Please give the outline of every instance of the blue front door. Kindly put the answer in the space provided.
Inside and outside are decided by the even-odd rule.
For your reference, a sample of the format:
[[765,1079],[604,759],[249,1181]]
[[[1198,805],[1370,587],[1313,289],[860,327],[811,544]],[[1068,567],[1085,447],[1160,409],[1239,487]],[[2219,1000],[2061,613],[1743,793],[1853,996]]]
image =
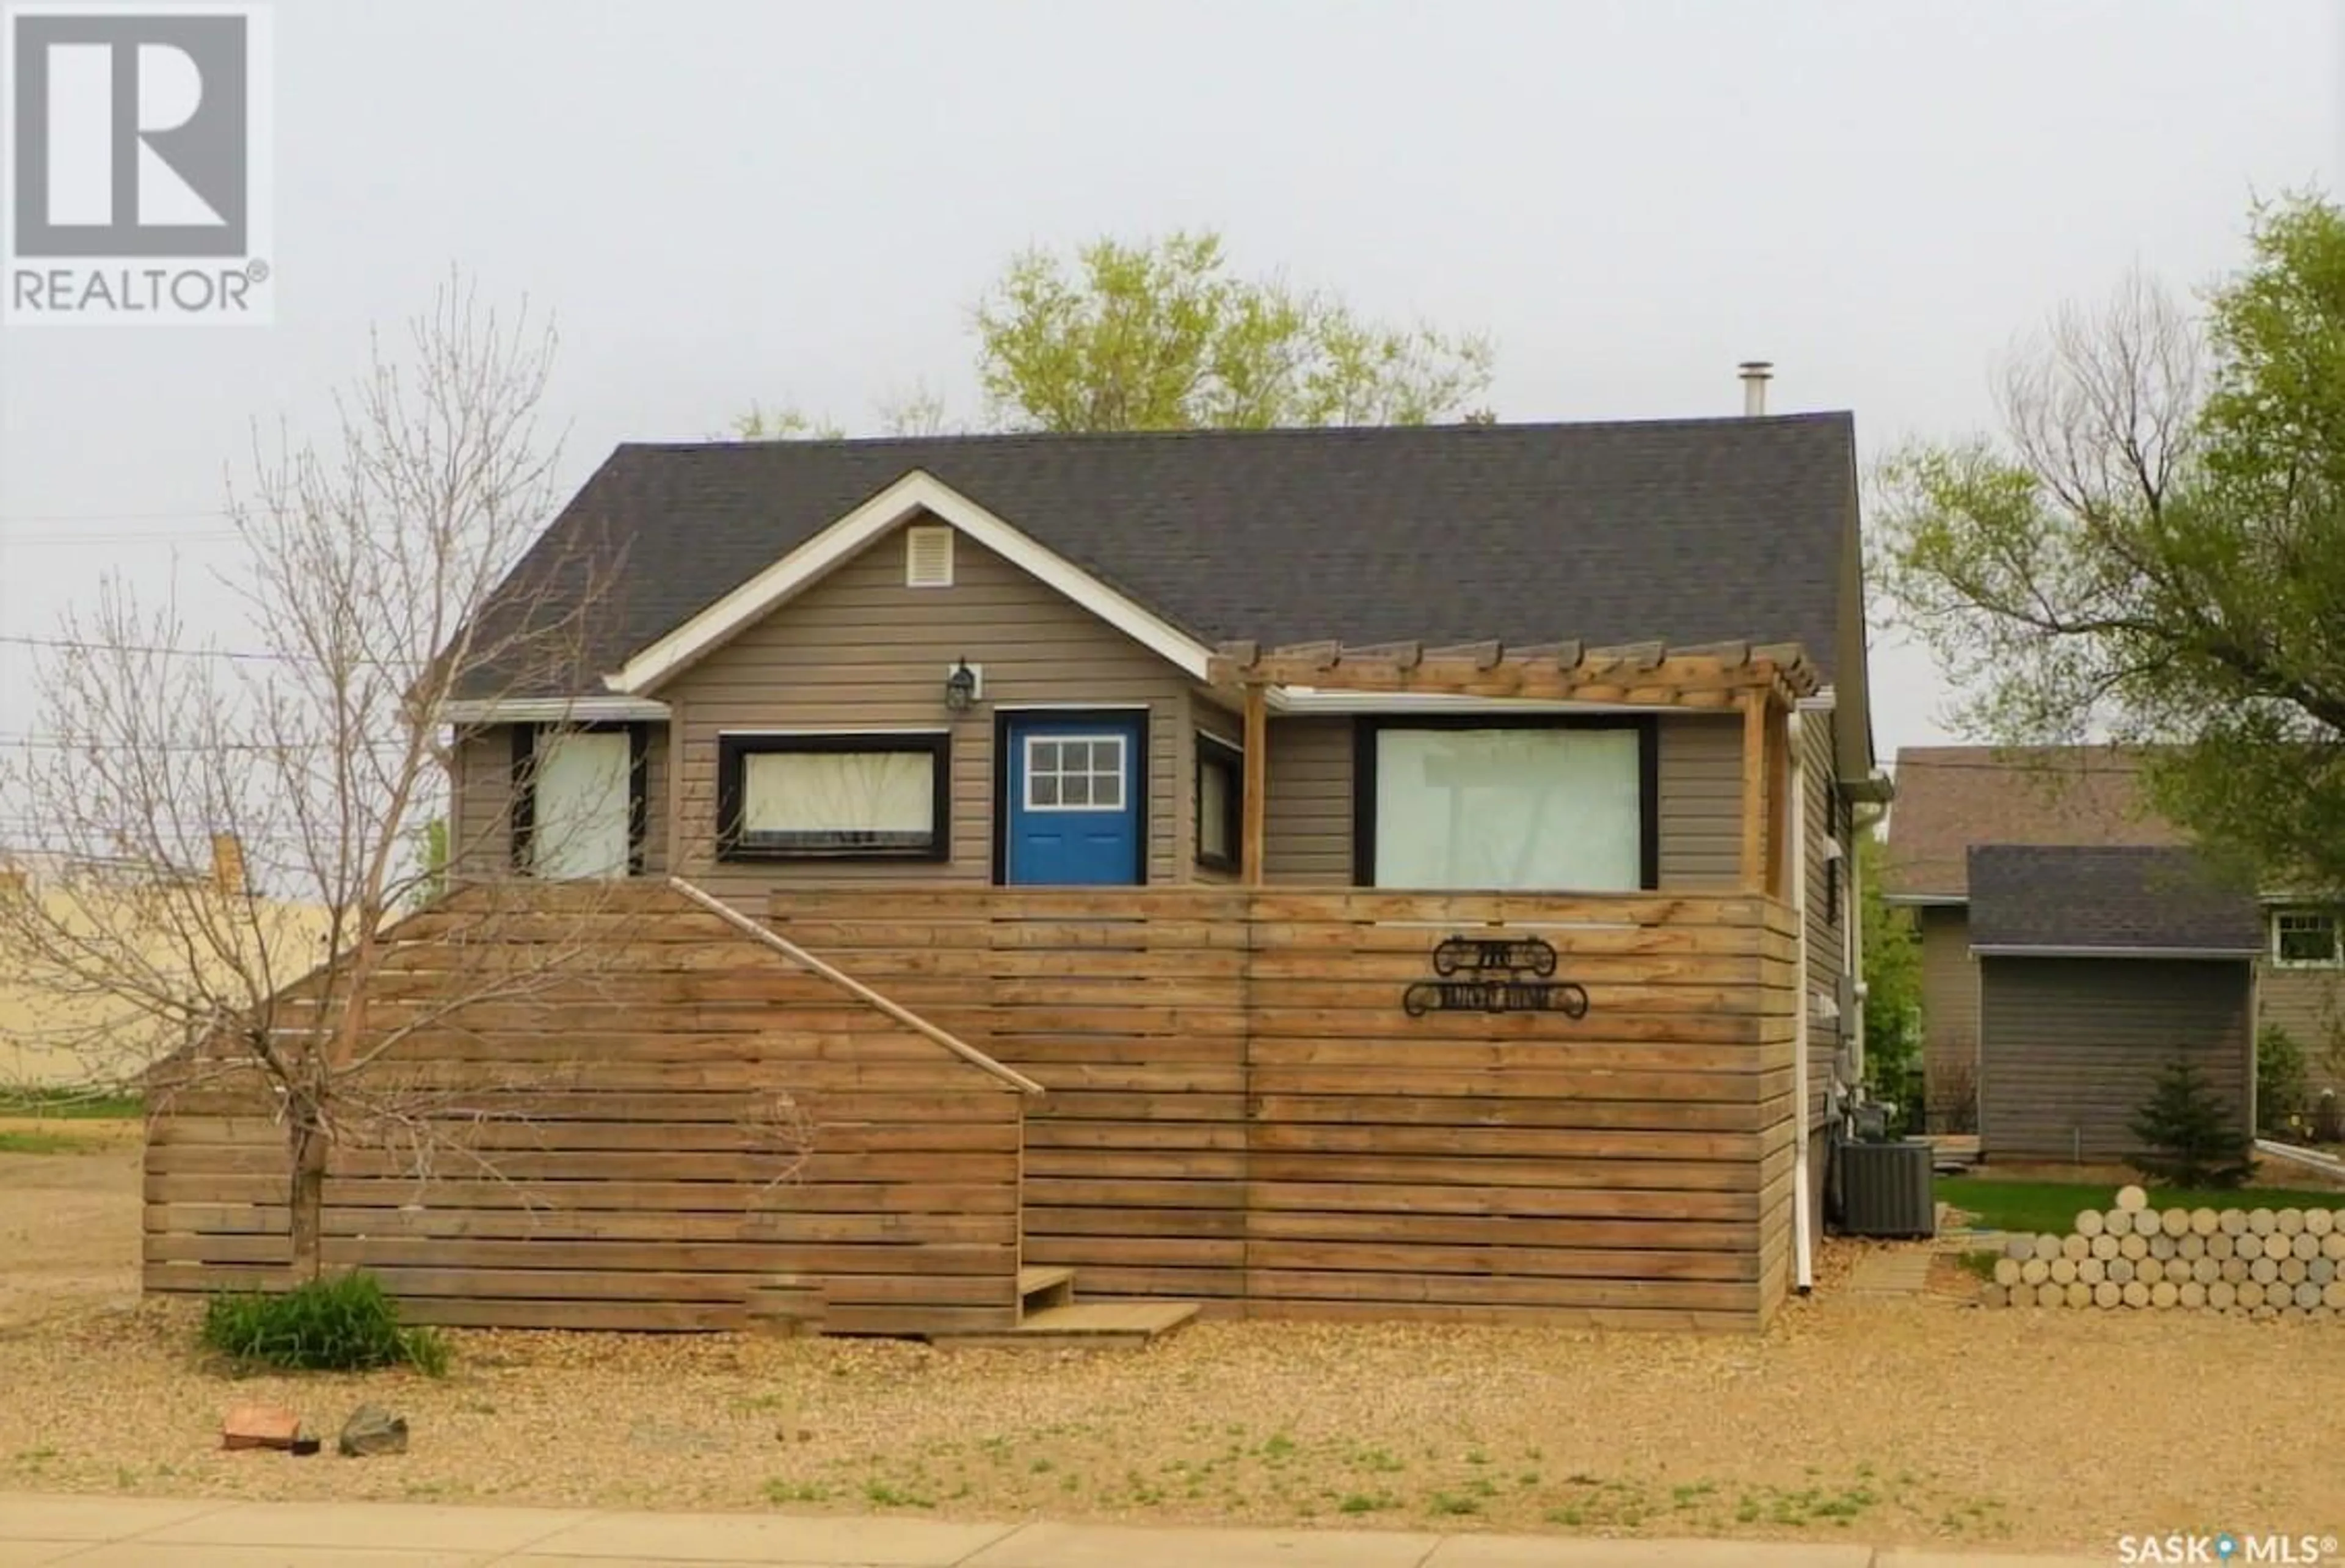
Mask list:
[[1004,723],[1004,881],[1016,885],[1132,885],[1144,881],[1142,795],[1145,777],[1142,756],[1144,714],[1091,716],[1062,714],[1006,717]]

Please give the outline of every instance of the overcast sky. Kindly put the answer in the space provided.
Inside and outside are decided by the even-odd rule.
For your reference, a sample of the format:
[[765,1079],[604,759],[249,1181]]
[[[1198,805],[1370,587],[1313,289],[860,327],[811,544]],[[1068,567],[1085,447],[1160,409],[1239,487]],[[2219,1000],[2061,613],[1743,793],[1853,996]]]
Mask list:
[[[2099,295],[2135,262],[2190,284],[2235,264],[2252,197],[2335,181],[2345,57],[2335,6],[2312,0],[1665,3],[1221,4],[802,4],[796,0],[282,0],[276,22],[276,324],[249,329],[0,330],[0,636],[40,634],[115,567],[231,641],[239,631],[210,574],[234,564],[218,512],[224,470],[247,458],[251,420],[306,419],[363,360],[367,326],[416,310],[452,260],[498,298],[528,297],[557,316],[563,342],[553,400],[573,486],[620,440],[706,437],[754,401],[794,403],[864,430],[877,400],[921,379],[973,413],[968,309],[1010,253],[1027,246],[1216,226],[1242,268],[1335,288],[1370,313],[1487,329],[1499,346],[1494,407],[1513,420],[1735,413],[1738,359],[1772,359],[1774,410],[1853,409],[1867,451],[1907,434],[1954,435],[1984,424],[1995,358],[2064,297]],[[1942,738],[1944,691],[1923,655],[1875,635],[1875,726],[1883,750]],[[0,736],[33,728],[26,652],[0,642]]]

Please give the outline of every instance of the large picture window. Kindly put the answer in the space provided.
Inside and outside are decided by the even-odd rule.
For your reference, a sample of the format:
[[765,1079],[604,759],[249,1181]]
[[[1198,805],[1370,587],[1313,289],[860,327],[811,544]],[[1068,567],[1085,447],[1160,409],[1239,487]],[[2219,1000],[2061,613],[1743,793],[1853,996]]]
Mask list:
[[734,860],[799,858],[946,860],[949,855],[949,737],[940,732],[903,734],[730,735],[719,739],[718,845],[720,856]]
[[1419,889],[1632,891],[1653,885],[1655,872],[1651,735],[1649,724],[1435,725],[1372,721],[1362,731],[1356,788],[1362,880],[1377,886]]

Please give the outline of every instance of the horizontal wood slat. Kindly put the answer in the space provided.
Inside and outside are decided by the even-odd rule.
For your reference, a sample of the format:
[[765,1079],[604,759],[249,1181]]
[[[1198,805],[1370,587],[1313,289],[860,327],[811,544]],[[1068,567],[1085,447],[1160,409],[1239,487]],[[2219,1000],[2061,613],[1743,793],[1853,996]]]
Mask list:
[[[1644,895],[1591,897],[1267,889],[1035,890],[903,888],[782,894],[770,905],[775,927],[892,995],[917,996],[961,1037],[1046,1087],[1025,1121],[1024,1248],[1028,1261],[1075,1266],[1082,1295],[1175,1295],[1264,1315],[1510,1317],[1544,1311],[1568,1320],[1754,1328],[1762,1316],[1766,1157],[1790,1142],[1796,939],[1789,911],[1764,898]],[[1402,990],[1432,975],[1431,949],[1450,935],[1543,938],[1558,951],[1558,977],[1588,987],[1589,1015],[1405,1013]]]
[[[360,1121],[332,1148],[323,1190],[321,1265],[372,1270],[416,1321],[474,1326],[647,1330],[736,1329],[778,1280],[812,1295],[831,1330],[898,1332],[1009,1329],[1017,1322],[1022,1094],[987,1070],[675,893],[621,886],[592,895],[555,885],[492,924],[468,906],[432,910],[401,923],[370,999],[360,1051],[382,1050],[352,1082],[365,1095],[407,1108],[408,1128]],[[157,1092],[146,1167],[146,1286],[158,1291],[281,1288],[289,1280],[289,1148],[266,1085],[232,1056],[191,1061]],[[333,1014],[311,986],[279,998],[280,1027]]]

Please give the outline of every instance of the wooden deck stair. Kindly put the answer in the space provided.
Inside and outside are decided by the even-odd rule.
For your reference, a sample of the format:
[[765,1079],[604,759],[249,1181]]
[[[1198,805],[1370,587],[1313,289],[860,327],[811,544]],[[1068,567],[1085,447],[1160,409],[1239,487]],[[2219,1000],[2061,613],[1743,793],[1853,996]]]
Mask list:
[[931,1341],[941,1346],[995,1349],[1139,1349],[1183,1325],[1199,1315],[1194,1302],[1122,1300],[1079,1302],[1074,1299],[1074,1269],[1059,1266],[1028,1266],[1020,1270],[1020,1320],[1013,1330],[933,1335]]

